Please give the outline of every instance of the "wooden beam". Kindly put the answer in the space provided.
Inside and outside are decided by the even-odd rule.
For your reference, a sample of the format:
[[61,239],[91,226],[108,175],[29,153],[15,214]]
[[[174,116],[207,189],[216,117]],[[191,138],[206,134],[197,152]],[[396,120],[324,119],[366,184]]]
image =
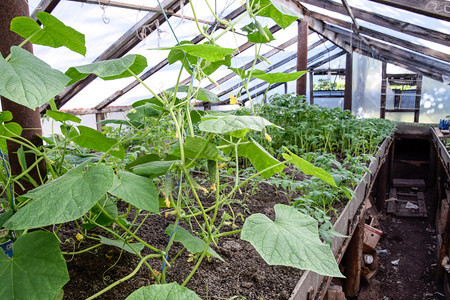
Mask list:
[[[413,36],[447,46],[450,39],[450,35],[428,28],[419,26],[383,15],[367,11],[353,7],[351,7],[353,13],[356,18],[371,23]],[[300,3],[305,3],[331,11],[345,15],[346,13],[345,7],[340,3],[330,0],[300,0]]]
[[419,75],[416,81],[416,91],[415,106],[416,110],[414,116],[414,122],[417,123],[419,122],[420,110],[420,105],[422,89],[422,77],[423,76]]
[[[308,56],[308,24],[307,20],[303,20],[298,22],[297,49],[297,71],[307,70]],[[296,91],[298,95],[306,95],[307,87],[307,76],[301,76],[296,82]]]
[[[100,103],[94,108],[98,109],[102,109],[109,105],[125,94],[132,90],[132,89],[140,84],[140,81],[135,80],[124,88],[115,92]],[[144,81],[151,76],[156,73],[164,67],[168,65],[168,59],[166,58],[160,62],[140,76],[140,80]],[[242,13],[246,9],[242,6],[232,12],[225,17],[226,19],[231,20],[235,18]],[[200,34],[190,41],[194,44],[197,44],[203,40],[204,36]],[[213,29],[213,25],[207,30],[210,31]]]
[[[308,66],[308,69],[311,70],[337,58],[347,53],[344,50],[331,56],[319,62],[312,65]],[[265,89],[263,90],[258,92],[251,96],[252,99],[264,93]],[[296,67],[292,67],[284,71],[284,73],[288,73],[292,72],[296,70]],[[270,88],[269,87],[269,91],[281,85],[281,83],[275,83],[277,84],[272,84]],[[268,85],[267,82],[263,82],[259,84],[258,83],[258,88],[263,86]],[[246,102],[246,99],[241,102]]]
[[97,122],[99,122],[106,119],[106,114],[104,113],[97,113],[95,114],[96,120],[96,125],[97,131],[103,131],[102,128],[103,126],[102,125]]
[[[236,56],[255,45],[253,44],[255,43],[249,42],[247,41],[238,48],[232,55],[232,57]],[[277,32],[282,29],[280,26],[276,25],[273,25],[269,30],[272,34]],[[189,83],[191,79],[191,77],[187,77],[189,78],[186,78],[180,82],[180,85],[185,85]],[[274,48],[277,50],[281,50]],[[219,82],[216,83],[220,84]],[[215,86],[215,84],[212,85]]]
[[41,2],[37,5],[35,9],[30,16],[30,18],[34,19],[36,22],[37,20],[36,14],[39,12],[43,11],[49,13],[51,13],[55,7],[59,4],[60,0],[41,0]]
[[381,87],[380,106],[380,119],[385,119],[386,106],[386,102],[387,82],[387,64],[384,60],[382,63],[381,82]]
[[[406,48],[415,51],[424,55],[430,56],[444,61],[450,61],[450,53],[444,53],[415,43],[374,30],[363,26],[359,26],[359,32],[362,34]],[[352,24],[343,20],[335,18],[319,13],[308,11],[306,14],[311,17],[342,27],[349,29],[352,29]]]
[[[68,0],[70,1],[91,4],[108,6],[143,11],[161,13],[161,9],[158,7],[152,7],[146,6],[119,2],[107,0]],[[195,21],[196,18],[176,13],[171,10],[163,10],[169,17],[172,16],[193,21]],[[212,25],[216,23],[200,19],[197,19],[199,23],[202,23]],[[224,28],[225,26],[219,23],[218,26]]]
[[344,104],[343,109],[346,110],[352,110],[352,83],[353,71],[352,73],[353,68],[353,64],[352,63],[353,59],[352,53],[347,53],[346,56],[346,60],[345,81],[345,85]]
[[[165,22],[164,16],[160,13],[149,12],[145,17],[132,27],[120,38],[98,57],[92,62],[96,62],[110,59],[119,58],[127,53],[141,41],[139,37],[135,33],[143,26],[151,27],[151,30],[155,30],[157,26]],[[62,107],[65,104],[96,78],[96,76],[91,74],[84,79],[64,89],[64,91],[55,97],[55,102],[58,108]],[[176,0],[166,0],[162,2],[162,6],[166,9],[176,11],[180,9],[180,1]],[[48,103],[40,108],[41,113],[49,108]],[[187,4],[188,0],[182,0]]]
[[[411,65],[411,66],[421,70],[424,70],[430,74],[433,74],[433,78],[439,78],[442,83],[442,75],[450,76],[450,64],[446,63],[417,54],[376,40],[368,37],[369,41],[379,54],[380,56],[389,57],[395,57],[399,60]],[[358,40],[347,31],[332,25],[327,25],[327,29],[335,33],[343,39],[353,39],[353,46],[371,52],[365,45],[358,45]]]
[[[392,64],[396,65],[405,69],[424,76],[428,77],[437,81],[443,82],[442,81],[442,76],[438,76],[437,74],[429,72],[429,71],[423,68],[421,68],[417,66],[412,66],[408,61],[396,56],[387,54],[385,53],[381,53],[383,54],[378,57],[379,60],[391,63]],[[355,48],[355,52],[359,53],[366,56],[372,57],[371,53],[363,49],[357,48]]]
[[[262,55],[262,57],[266,58],[266,59],[272,56],[297,42],[297,37],[293,37],[293,38],[277,47],[276,49],[272,49],[272,50]],[[227,81],[236,76],[236,73],[232,72],[217,81],[218,84],[222,84],[222,83]],[[311,50],[319,46],[325,42],[327,40],[323,39],[322,39],[312,44],[307,50]],[[248,70],[249,69],[253,66],[253,61],[251,61],[240,67],[239,68],[244,70]],[[213,89],[217,85],[211,84],[206,87],[207,90]],[[310,34],[312,33],[311,31]]]
[[375,2],[394,7],[408,11],[416,13],[430,17],[447,21],[450,21],[450,2],[447,0],[394,0],[396,1],[388,0],[368,0],[374,2]]
[[309,27],[312,30],[316,32],[325,38],[346,51],[347,52],[352,52],[352,48],[347,42],[340,38],[334,33],[326,29],[326,25],[325,22],[316,19],[305,15],[304,19],[308,21]]
[[61,109],[60,111],[70,114],[75,115],[83,115],[100,114],[104,114],[116,112],[123,112],[129,110],[133,108],[130,104],[125,106],[110,106],[99,110],[94,108],[80,109]]
[[[297,54],[294,54],[280,61],[266,69],[266,72],[270,72],[270,71],[279,67],[297,58]],[[223,97],[221,96],[227,95],[233,91],[243,86],[243,84],[242,83],[238,83],[230,88],[218,94],[218,97]],[[311,63],[317,59],[317,57],[322,57],[325,53],[329,52],[326,50],[321,53],[317,54],[317,55],[312,57],[308,60],[308,64]],[[316,65],[319,66],[323,64],[336,58],[336,54],[335,54],[320,62],[320,65]],[[308,65],[307,69],[311,70],[316,64],[313,64],[312,67]],[[266,84],[266,81],[265,83],[261,84],[257,86],[260,87]],[[345,52],[340,52],[338,57],[342,55]],[[250,82],[256,79],[257,78],[250,78]],[[286,70],[285,73],[287,72]]]
[[310,70],[313,70],[323,65],[324,64],[329,62],[347,53],[345,50],[343,50],[339,52],[334,54],[333,55],[326,58],[318,62],[313,64],[313,65],[308,66],[309,71]]
[[[293,37],[293,38],[282,44],[279,47],[275,48],[264,54],[261,56],[267,59],[283,50],[297,42],[297,37]],[[236,76],[236,73],[232,72],[216,81],[219,85],[227,81]],[[238,68],[245,70],[247,70],[253,66],[253,60]],[[212,89],[217,86],[215,84],[211,84],[207,86],[204,88],[209,90]]]

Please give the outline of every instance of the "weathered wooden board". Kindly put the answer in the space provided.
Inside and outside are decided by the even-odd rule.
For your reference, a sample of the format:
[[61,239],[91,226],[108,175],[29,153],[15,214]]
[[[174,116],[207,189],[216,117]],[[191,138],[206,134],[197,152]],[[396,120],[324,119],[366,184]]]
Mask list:
[[416,188],[421,191],[424,191],[426,187],[425,181],[422,179],[404,179],[396,178],[394,179],[393,180],[393,187],[400,188]]
[[[369,169],[372,173],[366,173],[355,190],[352,200],[348,202],[346,206],[334,224],[335,230],[345,235],[352,235],[356,227],[357,222],[359,222],[358,214],[362,211],[363,202],[367,196],[370,188],[374,181],[376,173],[379,168],[383,158],[387,153],[392,143],[392,138],[387,138],[379,148],[374,161],[370,164]],[[315,298],[322,298],[326,295],[323,293],[317,294],[320,289],[323,282],[326,282],[322,288],[326,291],[329,280],[323,276],[310,271],[305,271],[298,282],[294,290],[291,294],[290,300],[307,300]],[[345,250],[349,242],[350,238],[334,237],[332,240],[332,250],[339,263],[342,258],[342,254]]]

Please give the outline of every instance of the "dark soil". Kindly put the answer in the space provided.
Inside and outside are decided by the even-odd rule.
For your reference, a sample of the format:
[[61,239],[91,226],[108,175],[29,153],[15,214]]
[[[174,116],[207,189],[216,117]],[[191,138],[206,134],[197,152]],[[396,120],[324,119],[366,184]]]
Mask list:
[[[436,284],[436,263],[437,259],[436,240],[436,233],[433,225],[428,218],[401,218],[389,215],[383,214],[379,216],[379,228],[383,231],[383,235],[377,246],[377,250],[386,250],[387,254],[379,253],[378,258],[378,271],[375,277],[371,281],[370,285],[363,285],[358,300],[364,300],[380,299],[385,300],[426,300],[437,299],[444,300],[445,297],[440,289]],[[399,260],[397,265],[395,265],[395,260]],[[428,204],[431,200],[428,195]]]
[[[239,239],[239,233],[219,239],[218,246],[212,248],[227,262],[222,262],[215,258],[205,259],[193,278],[188,282],[187,287],[193,290],[203,299],[227,299],[233,296],[242,296],[246,299],[288,299],[302,273],[300,270],[288,267],[267,265],[249,243]],[[66,256],[71,281],[64,287],[64,300],[85,299],[132,272],[139,261],[138,256],[125,252],[121,253],[120,249],[104,245],[92,251],[70,257]],[[261,184],[257,193],[240,203],[236,203],[231,206],[234,214],[241,214],[246,217],[250,214],[261,212],[274,219],[274,213],[273,206],[277,203],[287,203],[286,196],[277,194],[273,187],[266,184]],[[141,238],[159,249],[164,249],[170,237],[164,233],[165,228],[174,222],[174,218],[154,215],[148,218],[138,233]],[[148,268],[144,266],[135,276],[110,290],[96,299],[124,299],[135,290],[143,286],[153,284],[154,280]],[[196,261],[188,261],[191,257],[187,251],[183,251],[167,271],[167,282],[177,281],[180,285],[192,269]],[[61,240],[73,239],[78,231],[74,224],[68,223],[61,231]],[[94,244],[90,241],[82,241],[80,246],[69,242],[63,246],[63,251],[71,251],[84,249]],[[182,246],[175,243],[169,254],[169,261],[181,250]],[[161,261],[148,261],[154,270],[161,271]],[[243,223],[240,217],[236,217],[236,224],[240,229]],[[224,207],[222,211],[232,212],[228,207]],[[223,230],[233,230],[230,225]],[[185,228],[190,228],[185,224],[179,224]],[[151,253],[144,250],[143,255]]]

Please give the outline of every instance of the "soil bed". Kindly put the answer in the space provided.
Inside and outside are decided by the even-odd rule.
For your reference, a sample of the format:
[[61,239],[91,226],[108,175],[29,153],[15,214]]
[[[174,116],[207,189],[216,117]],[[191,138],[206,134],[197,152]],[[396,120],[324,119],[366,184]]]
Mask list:
[[[203,299],[227,299],[234,296],[241,296],[248,300],[255,299],[288,299],[303,271],[291,267],[275,266],[269,266],[249,243],[239,239],[239,234],[219,238],[218,247],[212,247],[226,262],[222,262],[215,258],[205,259],[186,287],[194,291]],[[64,299],[85,299],[132,272],[139,260],[136,256],[126,252],[120,253],[120,249],[104,245],[93,251],[76,255],[72,258],[66,256],[69,273],[71,279],[64,288]],[[278,203],[287,204],[286,196],[278,195],[273,187],[263,182],[255,195],[247,198],[245,202],[232,204],[232,209],[235,215],[241,214],[246,217],[254,213],[264,213],[273,220],[275,216],[273,206]],[[161,215],[149,217],[138,233],[141,238],[156,247],[161,249],[166,246],[169,237],[163,232],[169,224],[173,224],[174,220]],[[142,286],[155,283],[149,270],[144,266],[133,278],[117,286],[96,299],[124,299],[131,293]],[[181,284],[193,268],[195,261],[187,261],[192,258],[186,250],[182,253],[167,271],[166,277],[168,282],[176,281]],[[62,242],[69,237],[73,239],[78,231],[74,224],[68,223],[60,232]],[[170,252],[169,261],[182,249],[181,244],[175,243]],[[148,261],[155,270],[161,271],[161,265],[159,261]],[[63,251],[74,251],[74,245],[69,243],[63,246]],[[76,249],[84,249],[91,245],[91,241],[83,241],[81,247]],[[237,228],[242,228],[243,222],[240,217],[236,217]],[[143,249],[143,255],[151,253]],[[185,228],[190,228],[185,224],[179,223]],[[225,230],[232,230],[230,225]],[[224,207],[229,213],[229,208]]]

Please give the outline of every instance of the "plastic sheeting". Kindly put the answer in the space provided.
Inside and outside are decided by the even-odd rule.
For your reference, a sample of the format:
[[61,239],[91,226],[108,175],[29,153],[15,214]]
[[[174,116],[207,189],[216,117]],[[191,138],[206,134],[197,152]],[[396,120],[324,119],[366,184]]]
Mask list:
[[423,76],[422,85],[422,96],[420,106],[420,114],[419,119],[420,123],[439,123],[439,119],[444,119],[448,115],[450,115],[450,86],[445,84]]
[[381,73],[382,65],[381,61],[355,53],[353,55],[353,68],[352,110],[352,114],[362,118],[378,118],[380,113],[381,80]]

